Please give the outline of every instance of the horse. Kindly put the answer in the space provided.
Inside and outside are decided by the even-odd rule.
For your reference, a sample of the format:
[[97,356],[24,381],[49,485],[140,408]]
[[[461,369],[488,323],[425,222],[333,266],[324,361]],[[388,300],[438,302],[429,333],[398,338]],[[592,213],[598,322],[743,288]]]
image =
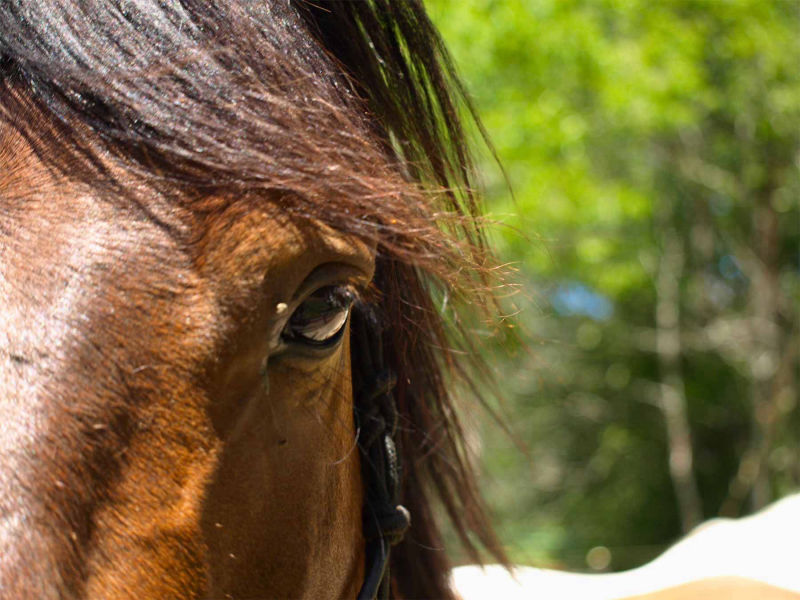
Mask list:
[[[446,514],[472,557],[484,546],[500,563],[506,560],[481,502],[457,413],[456,399],[482,372],[469,338],[478,314],[495,313],[493,262],[485,240],[459,110],[468,103],[437,33],[417,0],[251,2],[246,0],[9,0],[0,4],[0,517],[0,589],[5,599],[355,598],[360,597],[453,598],[440,514]],[[378,446],[364,447],[371,421],[377,422]],[[377,486],[385,491],[381,514],[371,502]]]

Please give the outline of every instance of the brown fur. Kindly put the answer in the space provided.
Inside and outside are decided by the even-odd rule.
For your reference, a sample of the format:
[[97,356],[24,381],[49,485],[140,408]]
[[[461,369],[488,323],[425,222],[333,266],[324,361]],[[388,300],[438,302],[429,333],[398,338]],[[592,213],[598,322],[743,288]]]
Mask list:
[[[352,596],[357,591],[362,571],[361,487],[353,427],[347,344],[323,360],[274,351],[280,328],[274,306],[291,300],[309,273],[321,273],[327,282],[370,280],[374,252],[362,243],[325,227],[293,226],[273,210],[237,206],[215,216],[213,226],[203,225],[202,243],[184,247],[135,211],[121,212],[66,180],[53,181],[32,154],[21,152],[23,167],[2,182],[6,206],[22,205],[17,213],[3,214],[2,227],[23,232],[4,245],[4,309],[15,315],[4,359],[20,366],[3,380],[3,409],[8,423],[20,424],[15,451],[2,494],[4,512],[25,526],[4,531],[1,565],[4,592],[18,598],[51,598],[65,593],[95,598],[292,597]],[[263,357],[270,356],[267,393],[261,372]],[[40,414],[34,428],[24,427],[30,411]]]

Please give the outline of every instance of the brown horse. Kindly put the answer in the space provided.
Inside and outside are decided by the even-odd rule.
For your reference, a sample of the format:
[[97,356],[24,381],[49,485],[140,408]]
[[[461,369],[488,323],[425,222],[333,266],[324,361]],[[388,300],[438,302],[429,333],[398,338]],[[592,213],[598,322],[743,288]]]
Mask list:
[[381,343],[387,365],[396,374],[397,440],[403,463],[401,497],[413,516],[412,528],[391,555],[395,596],[449,598],[448,565],[432,501],[438,497],[470,552],[473,538],[502,555],[481,509],[446,381],[470,373],[460,357],[470,348],[457,313],[464,304],[491,307],[485,246],[469,188],[470,166],[457,116],[463,97],[432,25],[416,0],[250,2],[246,0],[9,0],[0,4],[0,561],[0,594],[4,599],[355,597],[365,576],[364,492],[353,412],[348,315],[355,296],[375,305],[387,327]]

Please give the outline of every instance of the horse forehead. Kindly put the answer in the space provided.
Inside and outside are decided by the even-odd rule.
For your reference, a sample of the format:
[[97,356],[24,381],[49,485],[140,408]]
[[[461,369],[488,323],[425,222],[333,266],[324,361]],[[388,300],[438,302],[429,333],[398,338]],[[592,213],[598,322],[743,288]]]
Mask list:
[[[28,190],[18,185],[12,194],[0,195],[0,298],[0,361],[25,366],[7,372],[0,386],[20,388],[41,373],[45,362],[60,370],[70,368],[75,348],[91,346],[115,349],[116,359],[135,368],[153,358],[170,359],[175,368],[198,368],[211,359],[233,316],[252,309],[257,302],[283,302],[314,268],[326,262],[350,263],[365,281],[372,277],[374,247],[313,220],[291,221],[275,203],[236,203],[203,222],[202,231],[188,234],[195,242],[189,243],[137,212],[96,197],[91,190],[71,187],[68,181],[54,182],[34,169]],[[141,331],[157,334],[157,342]],[[136,333],[136,339],[125,339],[129,333]]]
[[22,198],[0,201],[6,205],[0,216],[0,226],[5,234],[0,250],[4,258],[0,268],[3,285],[10,298],[19,297],[28,305],[41,304],[50,315],[65,317],[76,309],[75,300],[91,298],[105,283],[124,283],[140,263],[150,264],[165,273],[180,269],[182,264],[168,235],[142,218],[103,202],[86,193],[53,193],[43,188]]
[[[186,263],[170,245],[168,236],[137,218],[124,218],[115,208],[80,194],[66,203],[54,198],[49,202],[32,198],[0,218],[0,228],[10,230],[0,246],[0,298],[0,363],[5,364],[0,379],[0,408],[15,419],[27,419],[26,413],[39,410],[43,426],[52,410],[60,411],[66,403],[78,411],[95,407],[102,398],[125,398],[125,380],[135,368],[169,352],[168,341],[179,336],[186,350],[174,354],[176,368],[189,364],[202,352],[203,346],[193,342],[205,335],[202,329],[212,322],[210,305]],[[158,336],[164,336],[164,343],[153,343]]]
[[4,169],[0,178],[0,322],[0,362],[17,365],[0,378],[0,388],[19,388],[41,376],[47,363],[57,371],[76,370],[68,379],[74,383],[88,368],[74,366],[75,349],[102,348],[106,354],[91,362],[99,368],[110,361],[108,354],[113,351],[115,361],[136,368],[155,359],[170,362],[174,368],[200,369],[215,353],[236,315],[247,315],[260,301],[283,302],[315,267],[326,262],[351,263],[366,280],[372,275],[374,249],[361,241],[313,220],[289,218],[285,208],[263,196],[204,203],[214,208],[200,219],[191,205],[182,206],[156,194],[143,198],[146,211],[123,198],[111,198],[44,165],[19,137],[0,130],[8,150],[0,154]]

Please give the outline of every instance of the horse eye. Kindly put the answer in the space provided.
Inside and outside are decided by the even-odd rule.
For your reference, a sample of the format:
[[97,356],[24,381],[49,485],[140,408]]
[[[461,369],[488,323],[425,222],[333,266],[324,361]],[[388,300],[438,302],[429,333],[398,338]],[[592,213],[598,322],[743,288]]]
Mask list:
[[331,346],[339,340],[345,327],[354,298],[354,293],[346,286],[327,286],[319,289],[309,296],[299,305],[292,315],[283,331],[282,336],[287,341],[317,346]]

